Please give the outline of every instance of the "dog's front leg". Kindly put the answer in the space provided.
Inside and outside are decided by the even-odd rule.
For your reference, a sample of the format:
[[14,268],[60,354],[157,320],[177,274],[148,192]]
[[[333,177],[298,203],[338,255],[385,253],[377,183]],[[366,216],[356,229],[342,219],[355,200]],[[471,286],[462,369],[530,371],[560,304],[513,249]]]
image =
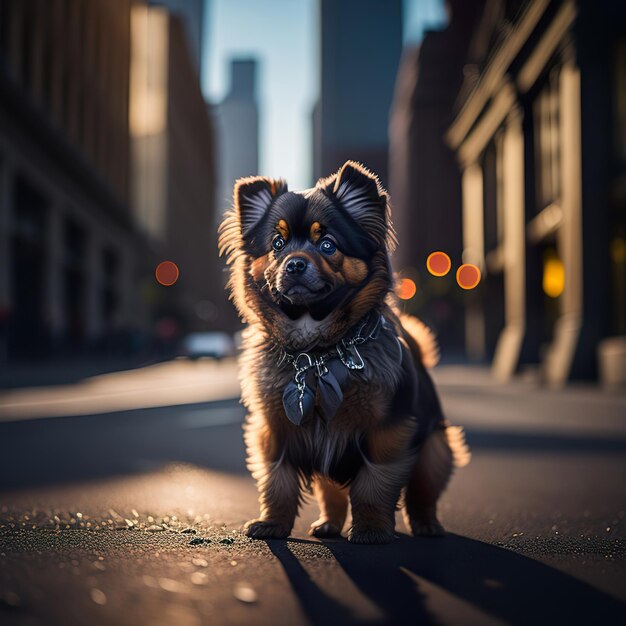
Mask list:
[[357,475],[350,488],[350,497],[352,513],[352,524],[348,536],[348,540],[353,543],[369,544],[388,543],[394,540],[395,518],[396,505],[402,488],[406,482],[412,461],[408,458],[391,463],[377,464],[367,461]]
[[279,538],[284,538],[288,537],[292,529],[297,512],[300,496],[300,482],[296,469],[282,459],[274,463],[267,464],[264,469],[256,475],[259,492],[260,512],[260,518],[248,522],[243,529],[249,537],[258,539]]

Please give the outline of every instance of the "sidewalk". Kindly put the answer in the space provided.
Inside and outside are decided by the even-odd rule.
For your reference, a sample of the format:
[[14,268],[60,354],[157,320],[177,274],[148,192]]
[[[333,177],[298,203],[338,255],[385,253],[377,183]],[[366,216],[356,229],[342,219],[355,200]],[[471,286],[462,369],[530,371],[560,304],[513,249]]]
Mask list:
[[[486,367],[448,365],[435,368],[433,373],[447,416],[452,422],[472,430],[508,433],[531,433],[546,436],[574,435],[578,437],[626,437],[626,394],[607,392],[596,386],[572,386],[560,391],[548,390],[521,378],[506,384],[495,383]],[[89,377],[73,384],[0,390],[0,422],[49,417],[96,414],[136,409],[182,405],[239,398],[236,360],[232,359],[221,361],[178,359],[141,368]]]
[[615,435],[622,437],[626,436],[626,393],[609,392],[593,384],[573,384],[561,390],[553,390],[540,386],[536,383],[518,378],[506,384],[497,383],[491,377],[488,367],[452,366],[435,367],[433,376],[442,399],[444,411],[450,420],[454,422],[457,415],[463,418],[459,425],[476,430],[496,429],[501,432],[531,433],[545,436],[566,434],[580,436],[609,437]]
[[22,388],[10,390],[0,390],[0,421],[10,421],[49,417],[97,414],[126,410],[200,403],[240,397],[236,360],[230,359],[219,362],[206,360],[191,361],[184,358],[139,368],[95,376],[70,384],[41,387]]

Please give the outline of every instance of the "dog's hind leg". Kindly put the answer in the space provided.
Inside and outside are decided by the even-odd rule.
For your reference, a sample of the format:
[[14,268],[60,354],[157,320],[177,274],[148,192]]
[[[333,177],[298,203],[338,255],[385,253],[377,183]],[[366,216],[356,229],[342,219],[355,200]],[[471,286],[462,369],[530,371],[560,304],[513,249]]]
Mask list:
[[320,515],[319,519],[312,523],[308,534],[321,538],[339,536],[344,525],[347,513],[348,503],[348,498],[347,489],[343,488],[333,481],[320,475],[316,475],[314,480],[313,487],[320,509]]
[[469,454],[461,429],[454,427],[443,427],[435,430],[426,440],[422,446],[406,487],[403,513],[405,522],[415,536],[443,536],[445,532],[437,517],[437,501],[446,487],[455,466],[464,466],[469,460]]

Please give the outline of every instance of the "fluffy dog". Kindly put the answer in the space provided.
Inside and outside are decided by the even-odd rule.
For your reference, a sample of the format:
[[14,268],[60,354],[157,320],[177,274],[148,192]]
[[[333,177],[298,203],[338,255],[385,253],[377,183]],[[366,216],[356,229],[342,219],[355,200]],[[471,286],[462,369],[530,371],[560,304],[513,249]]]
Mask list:
[[220,226],[220,249],[229,263],[231,296],[246,325],[240,369],[242,400],[248,411],[244,429],[249,468],[260,489],[260,517],[245,524],[246,535],[255,538],[284,538],[290,534],[304,490],[312,488],[319,502],[320,516],[309,532],[320,538],[340,535],[351,503],[352,524],[347,537],[353,543],[387,543],[394,539],[395,510],[401,500],[406,522],[415,535],[439,536],[444,532],[436,516],[436,504],[455,466],[464,464],[470,458],[460,429],[448,426],[426,367],[435,364],[439,354],[433,334],[417,319],[400,314],[395,305],[389,255],[397,243],[390,218],[389,198],[375,175],[357,163],[349,161],[333,176],[320,180],[312,190],[289,192],[285,181],[255,176],[236,181],[233,207]]

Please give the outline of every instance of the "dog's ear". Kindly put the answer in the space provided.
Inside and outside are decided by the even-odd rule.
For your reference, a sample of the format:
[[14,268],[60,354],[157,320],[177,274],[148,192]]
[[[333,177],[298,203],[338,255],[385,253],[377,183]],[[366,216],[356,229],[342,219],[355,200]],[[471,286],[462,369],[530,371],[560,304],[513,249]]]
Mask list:
[[378,240],[384,239],[386,234],[388,219],[388,195],[382,187],[377,176],[359,163],[352,161],[347,161],[336,174],[318,181],[317,187],[321,189],[352,217],[355,221]]
[[243,178],[236,181],[234,188],[234,202],[236,211],[239,218],[242,234],[244,238],[261,219],[276,198],[288,190],[286,181],[279,179],[272,179],[260,176]]
[[376,175],[360,164],[353,161],[347,161],[335,175],[319,181],[317,186],[333,197],[346,211],[358,223],[366,222],[374,216],[385,219],[388,198]]

